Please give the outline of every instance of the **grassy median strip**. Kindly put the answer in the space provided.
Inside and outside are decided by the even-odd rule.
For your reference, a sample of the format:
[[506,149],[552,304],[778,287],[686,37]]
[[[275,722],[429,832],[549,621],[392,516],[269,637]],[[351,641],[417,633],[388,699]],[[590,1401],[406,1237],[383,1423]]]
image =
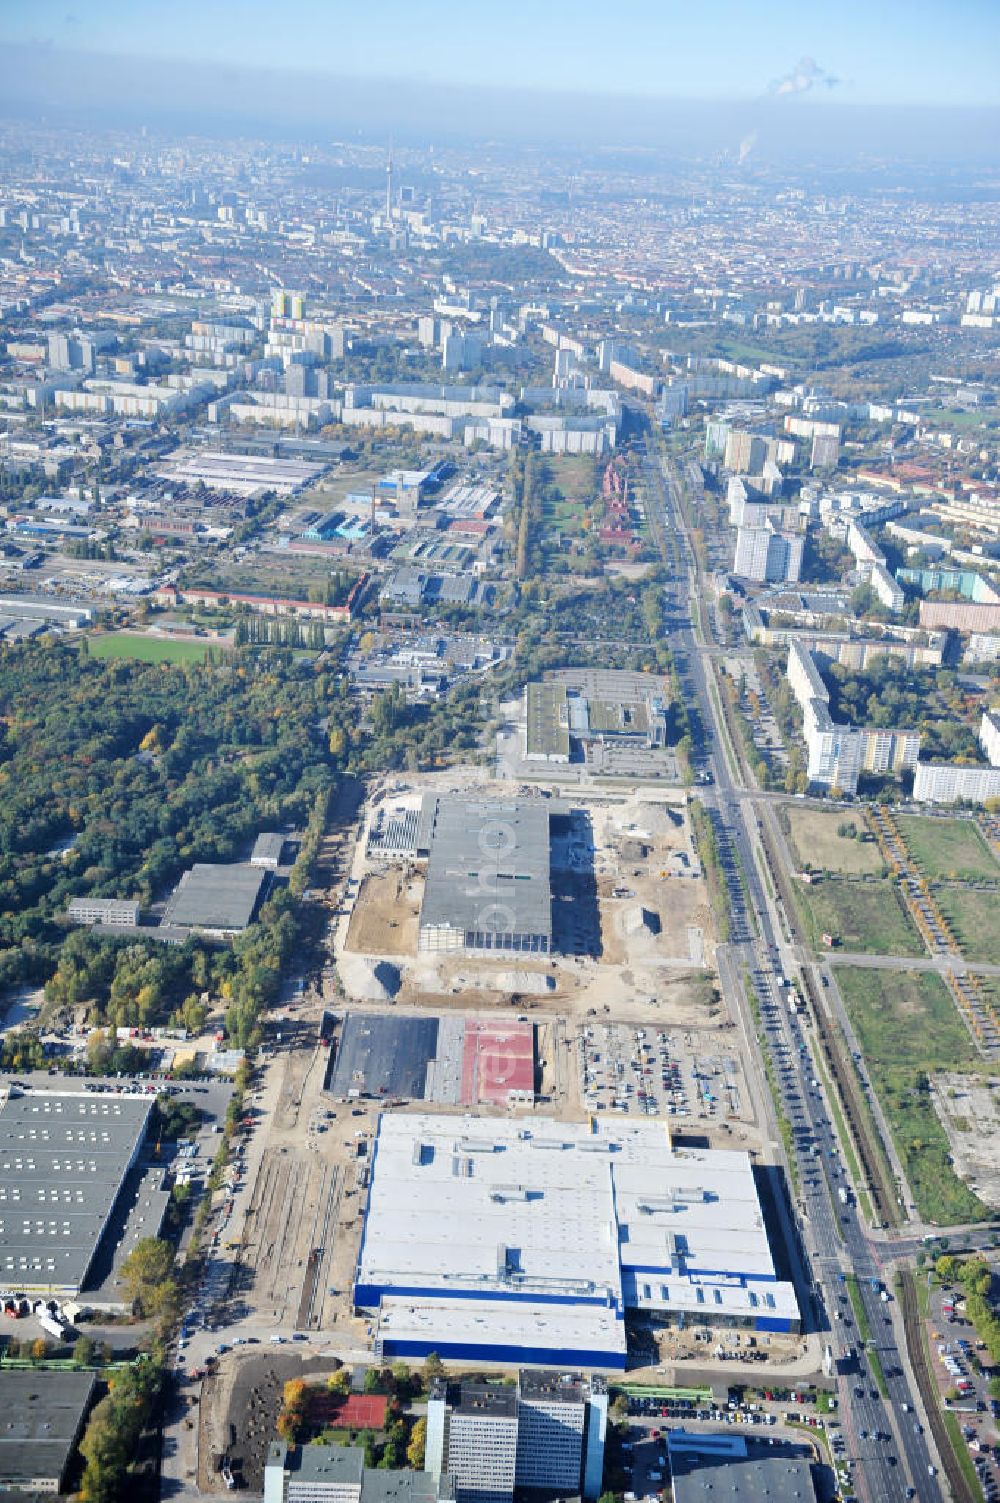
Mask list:
[[696,801],[692,801],[688,807],[696,849],[705,877],[718,940],[721,944],[727,942],[730,936],[729,894],[720,854],[715,826],[703,806]]
[[873,1379],[879,1392],[883,1398],[888,1396],[887,1383],[879,1354],[874,1348],[872,1332],[862,1298],[857,1278],[853,1275],[847,1275],[846,1282],[850,1301],[857,1325],[860,1342],[865,1346]]
[[872,1340],[872,1334],[866,1311],[863,1304],[857,1279],[854,1275],[847,1275],[846,1282],[849,1298],[858,1328],[859,1337],[862,1343],[866,1345]]

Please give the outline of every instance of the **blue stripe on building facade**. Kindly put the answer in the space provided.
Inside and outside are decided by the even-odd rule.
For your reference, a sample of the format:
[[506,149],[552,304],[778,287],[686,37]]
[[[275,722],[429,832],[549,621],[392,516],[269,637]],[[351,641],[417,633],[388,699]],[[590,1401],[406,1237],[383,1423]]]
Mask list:
[[609,1352],[576,1348],[542,1348],[508,1345],[492,1345],[472,1342],[444,1343],[437,1341],[383,1338],[383,1350],[386,1357],[425,1357],[434,1351],[444,1359],[571,1367],[583,1365],[624,1371],[626,1363],[625,1353],[619,1351]]

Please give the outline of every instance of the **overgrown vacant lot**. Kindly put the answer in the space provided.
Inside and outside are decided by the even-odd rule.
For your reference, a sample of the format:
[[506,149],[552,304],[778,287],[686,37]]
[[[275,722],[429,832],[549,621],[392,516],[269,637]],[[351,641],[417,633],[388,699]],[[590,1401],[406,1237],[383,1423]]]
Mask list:
[[822,933],[830,933],[841,950],[890,955],[917,956],[925,953],[921,939],[907,913],[895,884],[891,880],[848,881],[841,878],[824,878],[809,887],[795,880],[794,890],[800,919],[808,941],[814,949],[822,946]]
[[953,932],[962,954],[969,960],[1000,964],[1000,894],[992,891],[953,886],[935,888],[935,897]]
[[899,827],[915,860],[929,880],[1000,880],[1000,865],[988,848],[977,826],[972,820],[913,816],[902,816],[899,820]]
[[933,1106],[927,1076],[943,1068],[981,1068],[981,1063],[944,983],[934,972],[876,971],[848,967],[837,971],[837,979],[876,1091],[890,1123],[893,1138],[922,1218],[943,1226],[986,1218],[990,1212],[955,1174],[950,1162],[948,1139]]
[[[875,839],[864,840],[857,838],[867,832],[865,824],[861,817],[846,819],[842,813],[802,807],[785,806],[782,812],[783,820],[790,835],[793,851],[799,866],[825,870],[846,875],[867,875],[882,872],[883,860]],[[857,835],[838,834],[838,830],[845,827],[855,829]]]

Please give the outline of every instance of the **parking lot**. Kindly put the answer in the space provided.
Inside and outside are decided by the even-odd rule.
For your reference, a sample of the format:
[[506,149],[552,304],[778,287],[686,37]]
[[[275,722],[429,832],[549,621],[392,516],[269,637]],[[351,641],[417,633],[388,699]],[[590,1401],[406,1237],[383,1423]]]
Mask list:
[[[784,1405],[761,1402],[724,1401],[707,1397],[686,1399],[630,1399],[628,1404],[629,1422],[620,1439],[621,1468],[636,1499],[669,1496],[670,1487],[667,1436],[672,1429],[709,1434],[723,1426],[741,1428],[751,1449],[759,1454],[776,1446],[788,1447],[787,1453],[819,1459],[823,1453],[819,1433],[823,1434],[835,1459],[843,1447],[839,1426],[811,1408],[785,1410]],[[802,1427],[817,1432],[815,1437],[802,1433]]]
[[611,1111],[660,1117],[693,1118],[701,1122],[749,1117],[749,1106],[740,1067],[734,1056],[701,1050],[697,1038],[687,1031],[617,1024],[584,1026],[577,1035],[581,1099],[587,1111]]
[[930,1346],[933,1367],[945,1406],[955,1413],[964,1443],[968,1449],[987,1503],[995,1503],[1000,1497],[1000,1463],[997,1458],[997,1443],[1000,1432],[1000,1402],[990,1395],[987,1375],[983,1373],[982,1358],[989,1359],[977,1340],[976,1331],[966,1317],[964,1299],[960,1291],[934,1284],[929,1290]]

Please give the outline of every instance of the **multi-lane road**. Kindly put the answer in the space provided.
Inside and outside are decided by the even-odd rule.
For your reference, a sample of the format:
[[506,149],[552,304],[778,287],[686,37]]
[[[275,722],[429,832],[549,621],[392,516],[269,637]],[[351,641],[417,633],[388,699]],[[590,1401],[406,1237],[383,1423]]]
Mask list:
[[[780,1109],[792,1127],[792,1148],[799,1184],[799,1249],[813,1326],[821,1332],[837,1359],[842,1422],[854,1468],[854,1490],[872,1503],[888,1503],[914,1496],[934,1502],[943,1496],[937,1465],[918,1414],[895,1303],[881,1299],[881,1264],[862,1222],[844,1169],[835,1128],[814,1066],[808,1024],[784,1005],[784,982],[800,968],[763,875],[764,862],[757,831],[758,812],[753,793],[741,784],[737,765],[727,748],[720,706],[709,689],[710,645],[699,640],[693,625],[696,567],[676,493],[677,480],[670,467],[646,448],[644,459],[648,510],[656,514],[653,529],[673,573],[666,588],[671,647],[685,693],[698,710],[702,729],[701,757],[713,780],[702,795],[716,831],[731,904],[727,973],[748,977],[760,1017],[761,1047],[769,1053]],[[859,1331],[843,1277],[854,1274],[868,1332]],[[746,1006],[738,983],[731,1000],[738,1009]],[[843,1186],[847,1204],[837,1193]]]

